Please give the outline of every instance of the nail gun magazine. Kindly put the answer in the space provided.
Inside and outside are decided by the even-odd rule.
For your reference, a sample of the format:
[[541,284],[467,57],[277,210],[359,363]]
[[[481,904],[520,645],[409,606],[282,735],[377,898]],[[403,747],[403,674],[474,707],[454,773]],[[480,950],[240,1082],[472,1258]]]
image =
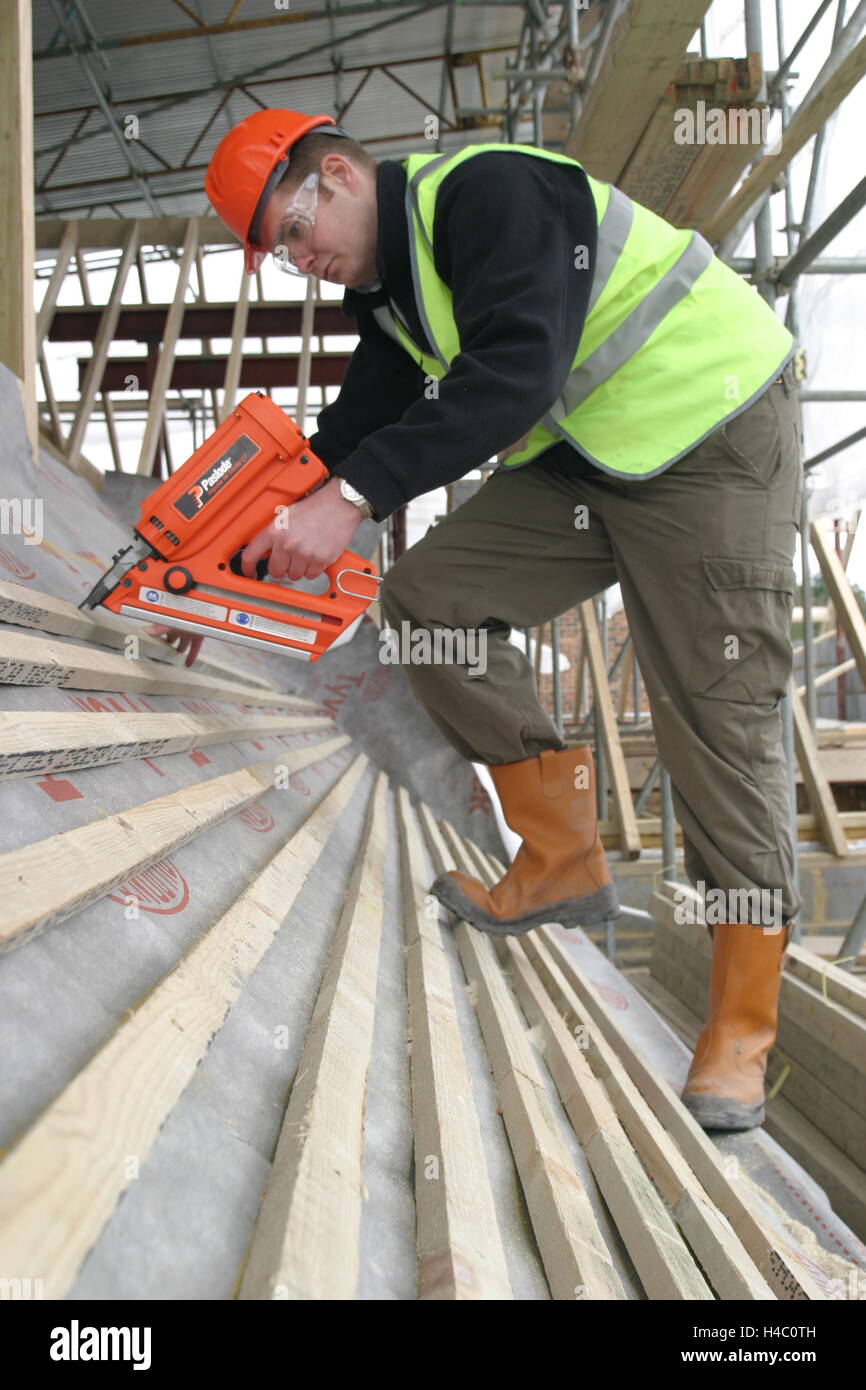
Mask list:
[[315,661],[358,623],[377,592],[378,576],[374,563],[346,549],[322,574],[319,592],[298,589],[267,574],[268,556],[258,560],[255,578],[244,575],[240,564],[244,545],[294,503],[328,479],[328,470],[309,448],[309,442],[292,419],[262,392],[247,395],[189,459],[143,502],[132,543],[115,554],[112,565],[81,604],[83,611],[100,605],[112,612],[235,643],[268,648],[302,660]]

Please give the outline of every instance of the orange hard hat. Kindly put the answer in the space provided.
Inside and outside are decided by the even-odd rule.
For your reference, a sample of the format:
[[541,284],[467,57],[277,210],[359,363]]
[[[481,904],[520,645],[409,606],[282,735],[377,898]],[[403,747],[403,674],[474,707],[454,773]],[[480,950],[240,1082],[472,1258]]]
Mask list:
[[205,179],[205,192],[220,219],[243,242],[246,272],[254,274],[269,253],[260,246],[260,224],[267,202],[286,170],[290,148],[311,130],[323,126],[334,126],[334,134],[345,135],[332,118],[323,114],[311,116],[285,109],[264,109],[252,113],[230,130],[219,142],[210,161]]

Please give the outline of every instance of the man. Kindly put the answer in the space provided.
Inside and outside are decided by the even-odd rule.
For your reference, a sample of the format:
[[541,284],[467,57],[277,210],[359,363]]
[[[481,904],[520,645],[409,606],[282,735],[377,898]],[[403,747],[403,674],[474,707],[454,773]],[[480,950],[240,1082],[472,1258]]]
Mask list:
[[[431,891],[460,916],[491,933],[521,933],[545,921],[592,926],[617,915],[619,907],[597,828],[591,750],[567,747],[540,704],[526,657],[508,639],[512,627],[537,627],[618,580],[651,706],[659,756],[670,774],[689,878],[722,890],[734,906],[714,928],[710,1007],[682,1098],[705,1128],[749,1128],[763,1120],[766,1055],[775,1037],[780,974],[788,929],[798,911],[779,705],[790,675],[794,551],[802,481],[798,403],[790,369],[793,341],[770,308],[692,232],[676,229],[567,158],[529,147],[490,145],[378,164],[327,117],[260,110],[229,132],[214,151],[205,186],[216,212],[242,241],[250,273],[271,252],[280,268],[345,285],[344,311],[357,317],[360,337],[337,400],[322,410],[311,444],[332,477],[292,508],[290,528],[269,526],[244,549],[245,573],[269,552],[273,577],[314,578],[346,547],[364,514],[383,520],[402,504],[498,456],[500,466],[471,499],[426,533],[385,575],[381,598],[388,622],[434,633],[443,627],[485,633],[488,657],[483,675],[457,663],[407,666],[407,676],[434,723],[465,757],[488,763],[508,822],[523,838],[513,864],[491,891],[461,872],[440,875]],[[768,925],[752,911],[757,890],[775,894],[782,911]]]

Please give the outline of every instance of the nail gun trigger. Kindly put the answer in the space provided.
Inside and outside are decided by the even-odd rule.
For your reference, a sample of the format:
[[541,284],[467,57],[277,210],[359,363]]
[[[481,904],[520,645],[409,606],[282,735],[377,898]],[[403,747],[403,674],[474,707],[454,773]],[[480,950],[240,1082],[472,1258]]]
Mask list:
[[[243,577],[249,577],[244,575],[241,565],[241,560],[244,546],[232,555],[229,561],[229,568],[233,574]],[[255,578],[259,580],[264,580],[268,572],[269,556],[264,556],[257,562],[256,567]]]
[[377,584],[383,583],[383,577],[373,575],[367,570],[363,571],[356,569],[347,567],[340,570],[337,575],[335,581],[337,588],[343,593],[354,598],[364,599],[370,602],[377,602],[377,598],[362,594],[359,594],[355,591],[344,586],[341,582],[342,576],[346,574],[357,574]]

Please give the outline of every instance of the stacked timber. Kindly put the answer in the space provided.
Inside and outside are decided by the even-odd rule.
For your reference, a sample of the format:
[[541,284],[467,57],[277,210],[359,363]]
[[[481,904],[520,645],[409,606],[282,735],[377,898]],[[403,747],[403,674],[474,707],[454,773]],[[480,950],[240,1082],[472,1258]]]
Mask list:
[[[0,986],[18,1061],[7,1087],[0,1165],[0,1276],[22,1281],[38,1275],[42,1297],[159,1297],[321,1300],[394,1297],[430,1300],[824,1299],[829,1285],[820,1268],[732,1181],[722,1157],[633,1042],[555,927],[499,941],[447,916],[428,892],[434,874],[455,866],[495,881],[503,867],[377,769],[309,702],[247,680],[242,670],[209,676],[155,658],[168,652],[118,653],[117,633],[36,591],[5,595],[13,625],[0,630],[0,677],[18,704],[0,717],[0,773],[13,790],[62,773],[78,781],[116,776],[110,806],[74,800],[70,825],[15,842],[0,858]],[[141,899],[148,874],[200,876],[216,861],[227,867],[213,897],[201,893],[193,913],[160,921]],[[146,691],[159,708],[44,708],[58,689],[115,698],[110,692]],[[137,802],[122,791],[143,769],[183,771],[182,784]],[[206,687],[212,709],[163,707]]]
[[[787,949],[781,981],[777,1043],[768,1059],[768,1093],[765,1127],[822,1187],[836,1210],[861,1238],[866,1237],[866,982],[792,943]],[[683,1039],[693,1046],[705,1015],[711,959],[711,941],[706,926],[682,924],[671,897],[656,893],[651,904],[656,926],[648,998],[676,1027]],[[692,891],[677,885],[678,891],[696,899]]]

